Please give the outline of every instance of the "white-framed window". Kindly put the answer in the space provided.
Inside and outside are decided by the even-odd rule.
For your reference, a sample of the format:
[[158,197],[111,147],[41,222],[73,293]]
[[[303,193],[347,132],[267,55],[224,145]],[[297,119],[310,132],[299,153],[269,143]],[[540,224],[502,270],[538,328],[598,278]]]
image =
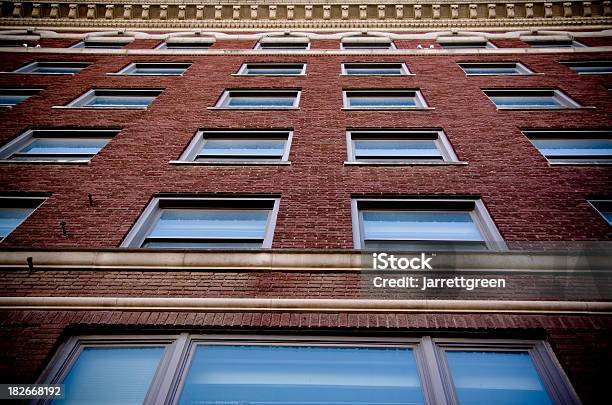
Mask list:
[[27,130],[16,138],[0,148],[0,160],[31,162],[87,162],[101,150],[119,131],[118,129],[39,129]]
[[68,62],[46,61],[36,61],[30,63],[15,70],[14,73],[46,74],[76,74],[78,72],[92,64],[88,62]]
[[499,109],[558,109],[579,108],[582,106],[560,90],[554,89],[489,89],[483,91],[497,107]]
[[271,248],[280,198],[230,198],[176,197],[154,197],[121,245],[123,247],[160,248],[203,248],[207,249],[222,248],[250,249]]
[[429,108],[420,90],[393,90],[382,89],[378,90],[343,90],[343,104],[345,109],[410,109]]
[[181,157],[179,161],[217,163],[268,163],[287,162],[294,131],[288,130],[243,129],[237,130],[199,130],[196,135]]
[[176,50],[207,50],[215,44],[215,38],[211,38],[205,37],[201,38],[187,37],[173,37],[175,38],[170,38],[158,45],[155,49]]
[[269,75],[271,76],[280,75],[284,76],[289,75],[306,75],[306,63],[271,63],[249,62],[241,65],[237,75]]
[[341,69],[342,75],[374,75],[397,76],[410,75],[411,73],[405,63],[341,63]]
[[306,37],[290,37],[264,37],[259,40],[256,44],[254,49],[259,50],[283,51],[304,50],[310,50],[310,40]]
[[427,163],[458,162],[457,157],[443,131],[436,129],[432,130],[422,129],[417,130],[405,129],[368,129],[364,130],[352,129],[347,131],[348,162],[369,163]]
[[162,89],[91,89],[81,96],[69,103],[66,107],[71,107],[76,108],[80,107],[108,109],[116,108],[137,109],[146,109],[162,91]]
[[391,39],[387,37],[365,36],[348,36],[341,39],[340,45],[341,49],[346,50],[393,50],[397,48]]
[[126,45],[134,41],[134,38],[130,37],[121,38],[119,37],[92,37],[81,41],[71,46],[70,48],[100,49],[122,49]]
[[0,107],[11,107],[16,105],[26,100],[30,97],[43,90],[39,88],[0,88]]
[[612,61],[610,60],[606,61],[600,60],[598,61],[566,61],[561,63],[574,71],[579,74],[612,74]]
[[455,37],[440,37],[436,40],[440,46],[445,49],[496,49],[497,47],[492,43],[483,37],[464,37],[459,36]]
[[237,89],[235,90],[226,90],[218,101],[216,108],[256,109],[293,109],[298,108],[301,94],[300,90],[295,89],[289,90],[273,89],[241,90]]
[[551,130],[547,129],[545,130],[522,130],[525,135],[538,150],[550,163],[563,164],[612,164],[612,130],[606,130],[557,129]]
[[403,338],[380,336],[375,337],[345,336],[197,334],[183,333],[179,335],[124,335],[72,336],[60,347],[38,380],[38,384],[65,384],[65,403],[82,403],[93,397],[104,403],[126,402],[143,404],[166,403],[174,405],[193,405],[199,403],[263,403],[274,405],[305,403],[334,405],[353,404],[379,404],[446,405],[468,403],[578,405],[580,401],[547,342],[541,340],[410,337]]
[[598,200],[590,200],[588,201],[593,207],[608,223],[608,224],[612,225],[612,200],[596,199]]
[[520,62],[460,62],[458,64],[465,73],[467,75],[529,75],[535,73]]
[[43,203],[46,198],[45,197],[23,196],[0,196],[0,242],[5,238],[23,222]]
[[586,47],[586,45],[576,40],[569,38],[557,38],[547,39],[545,36],[540,38],[536,38],[524,40],[530,47],[535,48],[565,48]]
[[161,75],[165,76],[170,75],[174,75],[179,76],[184,74],[187,69],[192,65],[188,62],[135,62],[128,65],[115,74],[120,75]]
[[354,245],[356,249],[421,251],[426,250],[505,250],[505,244],[494,223],[480,199],[438,199],[418,198],[396,199],[358,199],[352,199],[353,231]]

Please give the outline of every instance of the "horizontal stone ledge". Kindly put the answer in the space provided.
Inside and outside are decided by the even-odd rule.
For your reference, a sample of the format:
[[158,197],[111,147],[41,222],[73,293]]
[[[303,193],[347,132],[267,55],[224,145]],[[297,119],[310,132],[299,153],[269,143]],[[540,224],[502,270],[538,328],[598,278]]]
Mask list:
[[76,310],[89,311],[137,311],[160,312],[316,312],[361,313],[520,313],[547,314],[612,314],[612,302],[555,301],[512,301],[490,300],[381,300],[359,299],[274,299],[252,298],[162,298],[86,297],[0,297],[0,310],[72,311]]
[[[205,271],[224,270],[257,271],[261,270],[278,271],[362,271],[364,262],[370,255],[359,251],[323,250],[281,250],[255,251],[233,250],[186,251],[142,249],[109,249],[87,250],[57,249],[55,250],[8,250],[0,251],[0,269],[34,271],[57,270],[168,271]],[[449,252],[436,252],[434,270],[445,271],[508,272],[597,272],[608,274],[612,269],[609,251],[598,251],[590,252],[587,258],[582,251],[573,253],[510,251],[453,253]],[[28,264],[28,258],[31,258],[32,270]]]

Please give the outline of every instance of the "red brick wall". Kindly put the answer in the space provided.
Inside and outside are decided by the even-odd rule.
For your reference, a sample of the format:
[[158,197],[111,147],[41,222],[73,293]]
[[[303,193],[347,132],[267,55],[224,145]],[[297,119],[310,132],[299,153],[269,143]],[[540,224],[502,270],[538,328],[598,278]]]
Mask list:
[[439,335],[459,337],[520,338],[546,339],[551,345],[558,359],[584,404],[601,404],[601,398],[607,398],[606,370],[612,357],[612,318],[601,316],[568,316],[477,314],[400,314],[328,313],[208,313],[142,312],[15,311],[0,313],[0,380],[7,383],[23,383],[35,380],[65,337],[72,334],[113,333],[171,333],[178,330],[200,333],[212,330],[227,330],[231,333],[246,333],[252,330],[261,333],[281,331],[301,334],[331,331],[336,334],[349,334],[353,336],[383,333],[387,336],[407,335]]
[[[608,76],[580,76],[557,62],[561,60],[610,58],[610,55],[586,54],[455,56],[230,56],[120,56],[21,54],[0,60],[0,70],[11,70],[32,60],[57,60],[90,61],[95,63],[75,76],[0,75],[0,86],[40,86],[46,90],[10,110],[0,111],[0,141],[8,141],[27,128],[38,126],[84,126],[123,127],[123,131],[87,165],[0,164],[0,192],[47,192],[53,195],[1,244],[6,247],[57,247],[62,246],[117,247],[154,193],[281,193],[281,203],[273,244],[273,248],[352,248],[350,196],[411,195],[480,195],[506,241],[611,239],[611,228],[585,201],[589,195],[611,195],[612,177],[606,167],[551,167],[520,131],[520,127],[609,128],[612,100],[606,87],[612,83]],[[346,158],[345,129],[349,127],[443,127],[460,160],[468,162],[468,166],[350,167],[342,165]],[[178,158],[199,128],[263,127],[295,128],[290,157],[292,165],[279,167],[176,167],[167,162]],[[565,111],[498,111],[480,89],[494,87],[558,87],[583,105],[597,108]],[[433,111],[342,111],[341,90],[358,88],[420,88]],[[78,97],[92,87],[166,88],[147,111],[106,111],[53,109]],[[301,88],[303,92],[299,111],[210,111],[225,88]],[[522,77],[466,77],[455,62],[475,60],[519,60],[542,75]],[[183,77],[127,77],[107,76],[134,60],[193,61],[193,65]],[[341,61],[405,61],[416,76],[402,77],[340,77]],[[244,61],[308,61],[307,77],[232,77]],[[68,237],[62,237],[59,221],[67,222]],[[91,193],[96,204],[89,208],[86,194]]]

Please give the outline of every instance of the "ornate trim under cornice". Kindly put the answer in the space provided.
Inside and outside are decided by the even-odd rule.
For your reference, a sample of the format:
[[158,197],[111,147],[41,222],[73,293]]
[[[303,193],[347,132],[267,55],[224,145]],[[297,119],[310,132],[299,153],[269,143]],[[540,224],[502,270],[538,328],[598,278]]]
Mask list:
[[152,29],[175,28],[260,29],[345,29],[350,28],[419,29],[484,27],[571,26],[603,26],[612,24],[612,2],[608,0],[580,1],[557,1],[535,0],[528,1],[438,0],[424,3],[419,0],[407,0],[403,1],[379,0],[373,3],[352,0],[338,1],[310,0],[306,2],[296,2],[285,0],[244,1],[238,4],[226,0],[214,1],[142,0],[93,2],[64,0],[36,1],[3,1],[1,9],[0,24],[7,26],[84,27],[123,27]]

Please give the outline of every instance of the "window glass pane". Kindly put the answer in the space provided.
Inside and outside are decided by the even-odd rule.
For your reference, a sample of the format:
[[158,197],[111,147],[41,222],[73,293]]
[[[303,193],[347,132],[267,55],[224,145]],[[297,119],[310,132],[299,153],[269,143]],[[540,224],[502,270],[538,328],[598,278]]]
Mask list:
[[27,99],[31,95],[19,94],[0,94],[0,105],[10,106],[15,105]]
[[302,49],[304,50],[308,48],[308,43],[260,43],[260,48],[263,49],[286,50],[291,50]]
[[272,65],[254,65],[248,64],[245,73],[253,75],[295,75],[302,74],[303,66],[295,66],[289,65],[285,66],[279,65],[276,66]]
[[79,154],[94,155],[108,143],[109,139],[85,139],[81,138],[77,139],[64,139],[40,138],[35,140],[17,153],[22,154]]
[[520,74],[515,67],[463,67],[464,71],[468,74],[497,74],[501,75],[506,74],[506,75],[513,74]]
[[218,210],[196,209],[164,209],[159,220],[155,225],[149,237],[164,238],[213,238],[264,239],[269,210]]
[[468,351],[446,351],[448,363],[460,405],[478,405],[485,404],[508,405],[520,404],[525,405],[545,405],[552,404],[528,352],[490,352]]
[[0,209],[0,238],[4,238],[18,226],[33,210],[32,208],[20,208],[4,207]]
[[413,157],[418,158],[437,157],[441,158],[442,156],[440,152],[437,148],[434,140],[405,140],[396,139],[392,140],[354,140],[356,158],[363,157]]
[[185,68],[150,68],[138,67],[128,74],[143,75],[179,75],[185,72]]
[[345,73],[348,75],[399,75],[403,74],[402,66],[392,65],[388,65],[380,64],[382,65],[372,66],[349,65],[345,65]]
[[233,107],[293,107],[293,106],[296,97],[278,96],[271,97],[251,95],[253,96],[244,96],[234,97],[230,95],[228,102],[228,106]]
[[79,356],[64,381],[65,387],[65,399],[53,401],[53,403],[65,405],[72,404],[116,404],[121,405],[142,404],[164,351],[164,347],[103,348],[99,347],[85,347]]
[[257,249],[262,247],[262,242],[233,242],[229,241],[225,242],[209,242],[205,241],[201,242],[187,242],[179,240],[175,241],[166,241],[146,240],[142,247],[145,248],[164,248],[197,249],[221,249],[225,248],[240,249]]
[[567,156],[608,156],[612,157],[612,139],[533,139],[532,141],[542,154],[552,157]]
[[401,96],[349,96],[348,99],[350,107],[417,107],[415,97]]
[[234,156],[234,157],[255,155],[265,157],[282,157],[286,141],[281,139],[210,139],[206,140],[198,156],[206,157],[209,156]]
[[112,107],[137,106],[148,106],[152,101],[155,97],[137,96],[103,96],[97,95],[85,105],[87,106]]
[[499,106],[516,107],[560,107],[563,105],[561,103],[551,96],[492,96],[491,98],[495,104]]
[[483,239],[469,212],[447,212],[395,211],[362,211],[364,240],[400,240],[467,241],[482,241]]
[[424,404],[414,353],[411,349],[399,348],[352,348],[318,347],[244,346],[201,346],[196,349],[179,402],[182,405],[219,403],[285,405],[290,404],[331,405]]

